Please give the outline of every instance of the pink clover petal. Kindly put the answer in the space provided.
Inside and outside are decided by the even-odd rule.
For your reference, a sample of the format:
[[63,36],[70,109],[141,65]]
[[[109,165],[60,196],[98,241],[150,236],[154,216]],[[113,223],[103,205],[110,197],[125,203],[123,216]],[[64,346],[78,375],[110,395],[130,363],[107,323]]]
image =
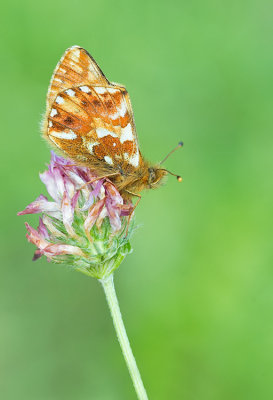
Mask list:
[[35,200],[27,206],[24,210],[17,213],[17,215],[22,215],[36,213],[40,212],[40,202],[43,200],[49,200],[42,194],[38,196],[36,200]]
[[86,182],[86,180],[82,179],[77,173],[71,170],[66,171],[67,175],[73,183],[76,189],[78,189],[83,186]]
[[90,205],[92,205],[94,203],[98,196],[101,190],[103,182],[103,180],[99,180],[92,183],[92,185],[93,189],[89,192],[89,198],[87,204],[90,200]]
[[72,198],[75,192],[75,187],[74,183],[70,180],[68,176],[65,175],[64,178],[64,184],[66,192],[68,193],[70,198]]
[[44,200],[48,201],[48,198],[42,194],[40,194],[37,198],[36,200]]
[[52,257],[60,255],[71,255],[84,256],[84,254],[80,248],[76,246],[69,245],[63,244],[49,244],[46,248],[42,249],[40,249],[40,252],[46,256],[51,258]]
[[57,188],[58,197],[61,199],[62,198],[65,191],[65,186],[63,173],[62,175],[61,170],[59,167],[55,167],[54,170],[53,175],[54,173],[55,184]]
[[103,222],[104,218],[108,216],[108,213],[106,208],[104,207],[101,212],[96,222],[96,227],[97,225],[98,229],[100,229]]
[[59,202],[59,196],[55,182],[55,179],[53,173],[50,171],[48,170],[44,172],[39,174],[41,180],[45,185],[49,194],[55,201]]
[[90,194],[88,200],[87,200],[81,209],[81,211],[85,211],[89,209],[94,203],[94,196]]
[[57,155],[54,151],[51,151],[51,155],[50,168],[66,166],[68,165],[72,165],[75,163],[72,160],[66,159],[62,157]]
[[101,199],[91,208],[86,219],[84,223],[84,227],[86,234],[90,241],[92,241],[91,237],[90,236],[90,231],[93,226],[98,218],[103,208],[105,203],[105,199]]
[[80,178],[79,177],[76,173],[69,171],[69,175],[70,179],[74,182],[75,188],[75,190],[81,192],[86,200],[88,199],[90,191],[88,188],[88,185],[85,184],[87,183]]
[[102,185],[104,181],[104,179],[99,179],[101,180],[97,181],[97,183],[93,191],[91,192],[95,198],[97,198],[101,190]]
[[108,196],[106,199],[106,206],[109,218],[110,223],[112,228],[113,233],[114,233],[121,229],[121,222],[119,209],[112,204],[112,203]]
[[61,221],[62,219],[62,215],[60,211],[55,211],[57,212],[47,212],[46,214],[57,219]]
[[107,195],[112,199],[110,200],[114,202],[117,204],[123,204],[123,199],[119,192],[116,188],[112,183],[106,182],[104,186],[105,186]]
[[78,199],[80,195],[80,191],[77,191],[74,195],[71,200],[71,204],[73,211],[75,210],[78,200]]
[[50,166],[54,167],[56,163],[58,163],[59,160],[60,164],[63,160],[67,161],[66,160],[59,156],[52,150],[50,153],[51,153],[51,155]]
[[35,201],[31,203],[22,211],[17,214],[19,215],[32,214],[41,213],[39,212],[48,213],[52,213],[60,211],[60,207],[57,203],[48,201],[46,197],[42,195],[40,195]]
[[72,227],[72,225],[74,217],[74,210],[72,207],[71,201],[66,191],[65,191],[63,196],[62,203],[62,210],[63,222],[66,229],[69,234],[73,237],[77,236],[76,235],[74,230]]
[[33,261],[35,261],[41,257],[43,256],[41,255],[43,255],[39,249],[37,249],[34,254],[32,260]]
[[75,166],[73,169],[74,173],[84,181],[84,183],[88,182],[93,179],[97,177],[95,173],[91,172],[89,168],[81,166]]
[[61,244],[52,244],[42,238],[38,231],[33,228],[27,223],[25,223],[28,233],[26,236],[29,241],[38,247],[38,250],[36,250],[33,259],[35,260],[44,254],[48,257],[51,257],[59,255],[69,254],[81,256],[84,256],[84,254],[80,248],[76,246]]
[[42,237],[45,239],[49,239],[49,234],[45,225],[42,218],[40,216],[39,221],[39,227],[38,225],[37,231],[40,235]]
[[[124,206],[122,197],[118,191],[113,184],[107,182],[106,184],[105,182],[106,193],[107,195],[106,206],[110,222],[113,232],[114,233],[121,229],[121,221],[120,217],[121,215],[121,211]],[[126,207],[123,209],[126,210]]]
[[87,182],[91,181],[91,180],[96,178],[98,177],[96,173],[94,171],[90,171],[89,169],[85,170],[82,170],[78,171],[79,174],[83,176],[83,177],[86,181]]
[[99,180],[95,187],[95,189],[91,191],[89,195],[89,199],[87,201],[80,210],[85,211],[89,209],[93,204],[95,200],[98,196],[101,190],[102,186],[104,180],[102,179],[100,180]]
[[66,191],[65,191],[63,196],[62,203],[62,208],[63,220],[64,224],[69,224],[71,225],[73,221],[73,212],[70,199]]
[[37,246],[40,250],[46,248],[49,244],[49,242],[44,239],[39,233],[39,232],[32,227],[27,223],[25,223],[26,228],[28,232],[28,233],[26,236],[29,242],[30,242]]

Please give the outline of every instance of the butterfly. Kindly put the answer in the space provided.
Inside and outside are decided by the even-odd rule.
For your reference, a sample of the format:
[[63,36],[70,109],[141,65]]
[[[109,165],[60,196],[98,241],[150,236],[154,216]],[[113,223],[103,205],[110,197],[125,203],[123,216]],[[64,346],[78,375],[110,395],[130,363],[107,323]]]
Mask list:
[[[139,193],[146,188],[155,188],[161,183],[164,176],[169,172],[158,165],[153,166],[142,157],[139,147],[131,102],[126,88],[120,84],[109,82],[92,56],[84,49],[78,46],[74,46],[67,49],[57,65],[52,76],[47,96],[46,111],[42,127],[43,135],[51,145],[63,155],[79,165],[87,166],[91,170],[95,172],[98,177],[106,177],[112,181],[125,199],[130,199],[134,196],[141,197]],[[177,176],[177,180],[181,181],[181,177]],[[182,146],[181,141],[177,147]]]

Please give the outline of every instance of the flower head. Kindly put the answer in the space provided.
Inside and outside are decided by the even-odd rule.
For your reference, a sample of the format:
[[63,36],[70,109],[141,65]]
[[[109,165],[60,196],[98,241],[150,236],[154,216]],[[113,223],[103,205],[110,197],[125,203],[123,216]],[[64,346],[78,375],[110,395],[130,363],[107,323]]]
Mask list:
[[133,211],[133,205],[125,202],[115,186],[106,178],[98,179],[88,168],[74,165],[73,162],[56,155],[52,151],[51,161],[46,171],[39,176],[45,185],[52,200],[50,200],[42,194],[17,215],[41,213],[38,229],[35,229],[26,223],[28,241],[36,245],[37,249],[34,254],[33,261],[44,255],[51,262],[68,264],[77,270],[100,279],[109,275],[117,268],[125,256],[131,249],[129,238],[132,231],[132,224],[128,225],[129,216]]

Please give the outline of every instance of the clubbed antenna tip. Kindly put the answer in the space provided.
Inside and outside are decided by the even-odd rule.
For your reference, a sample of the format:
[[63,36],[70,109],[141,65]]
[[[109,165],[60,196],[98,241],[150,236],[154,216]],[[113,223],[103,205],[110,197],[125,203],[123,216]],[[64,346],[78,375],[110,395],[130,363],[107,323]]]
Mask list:
[[[179,148],[183,146],[183,142],[181,140],[176,147],[167,154],[167,156],[158,164],[160,165],[165,161],[166,161],[169,156]],[[178,182],[182,182],[182,177],[171,172],[165,169],[161,168],[161,170],[165,171],[170,174],[176,176]]]

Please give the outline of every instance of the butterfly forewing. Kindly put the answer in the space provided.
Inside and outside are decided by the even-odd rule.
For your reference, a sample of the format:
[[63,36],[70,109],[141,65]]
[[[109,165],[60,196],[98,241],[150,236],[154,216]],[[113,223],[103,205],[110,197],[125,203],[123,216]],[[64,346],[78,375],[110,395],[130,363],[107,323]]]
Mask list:
[[47,97],[47,102],[49,106],[55,98],[58,93],[62,90],[87,83],[94,85],[107,85],[109,83],[95,61],[86,50],[78,46],[74,46],[68,49],[67,49],[63,56],[57,65],[53,74],[50,84]]
[[128,93],[123,86],[116,84],[110,84],[91,56],[82,48],[74,46],[66,51],[63,57],[57,66],[52,78],[47,99],[47,111],[45,120],[44,133],[47,139],[69,157],[77,161],[81,161],[91,168],[97,166],[99,162],[106,164],[111,168],[118,171],[125,171],[128,167],[137,168],[142,161],[138,145],[132,109]]

